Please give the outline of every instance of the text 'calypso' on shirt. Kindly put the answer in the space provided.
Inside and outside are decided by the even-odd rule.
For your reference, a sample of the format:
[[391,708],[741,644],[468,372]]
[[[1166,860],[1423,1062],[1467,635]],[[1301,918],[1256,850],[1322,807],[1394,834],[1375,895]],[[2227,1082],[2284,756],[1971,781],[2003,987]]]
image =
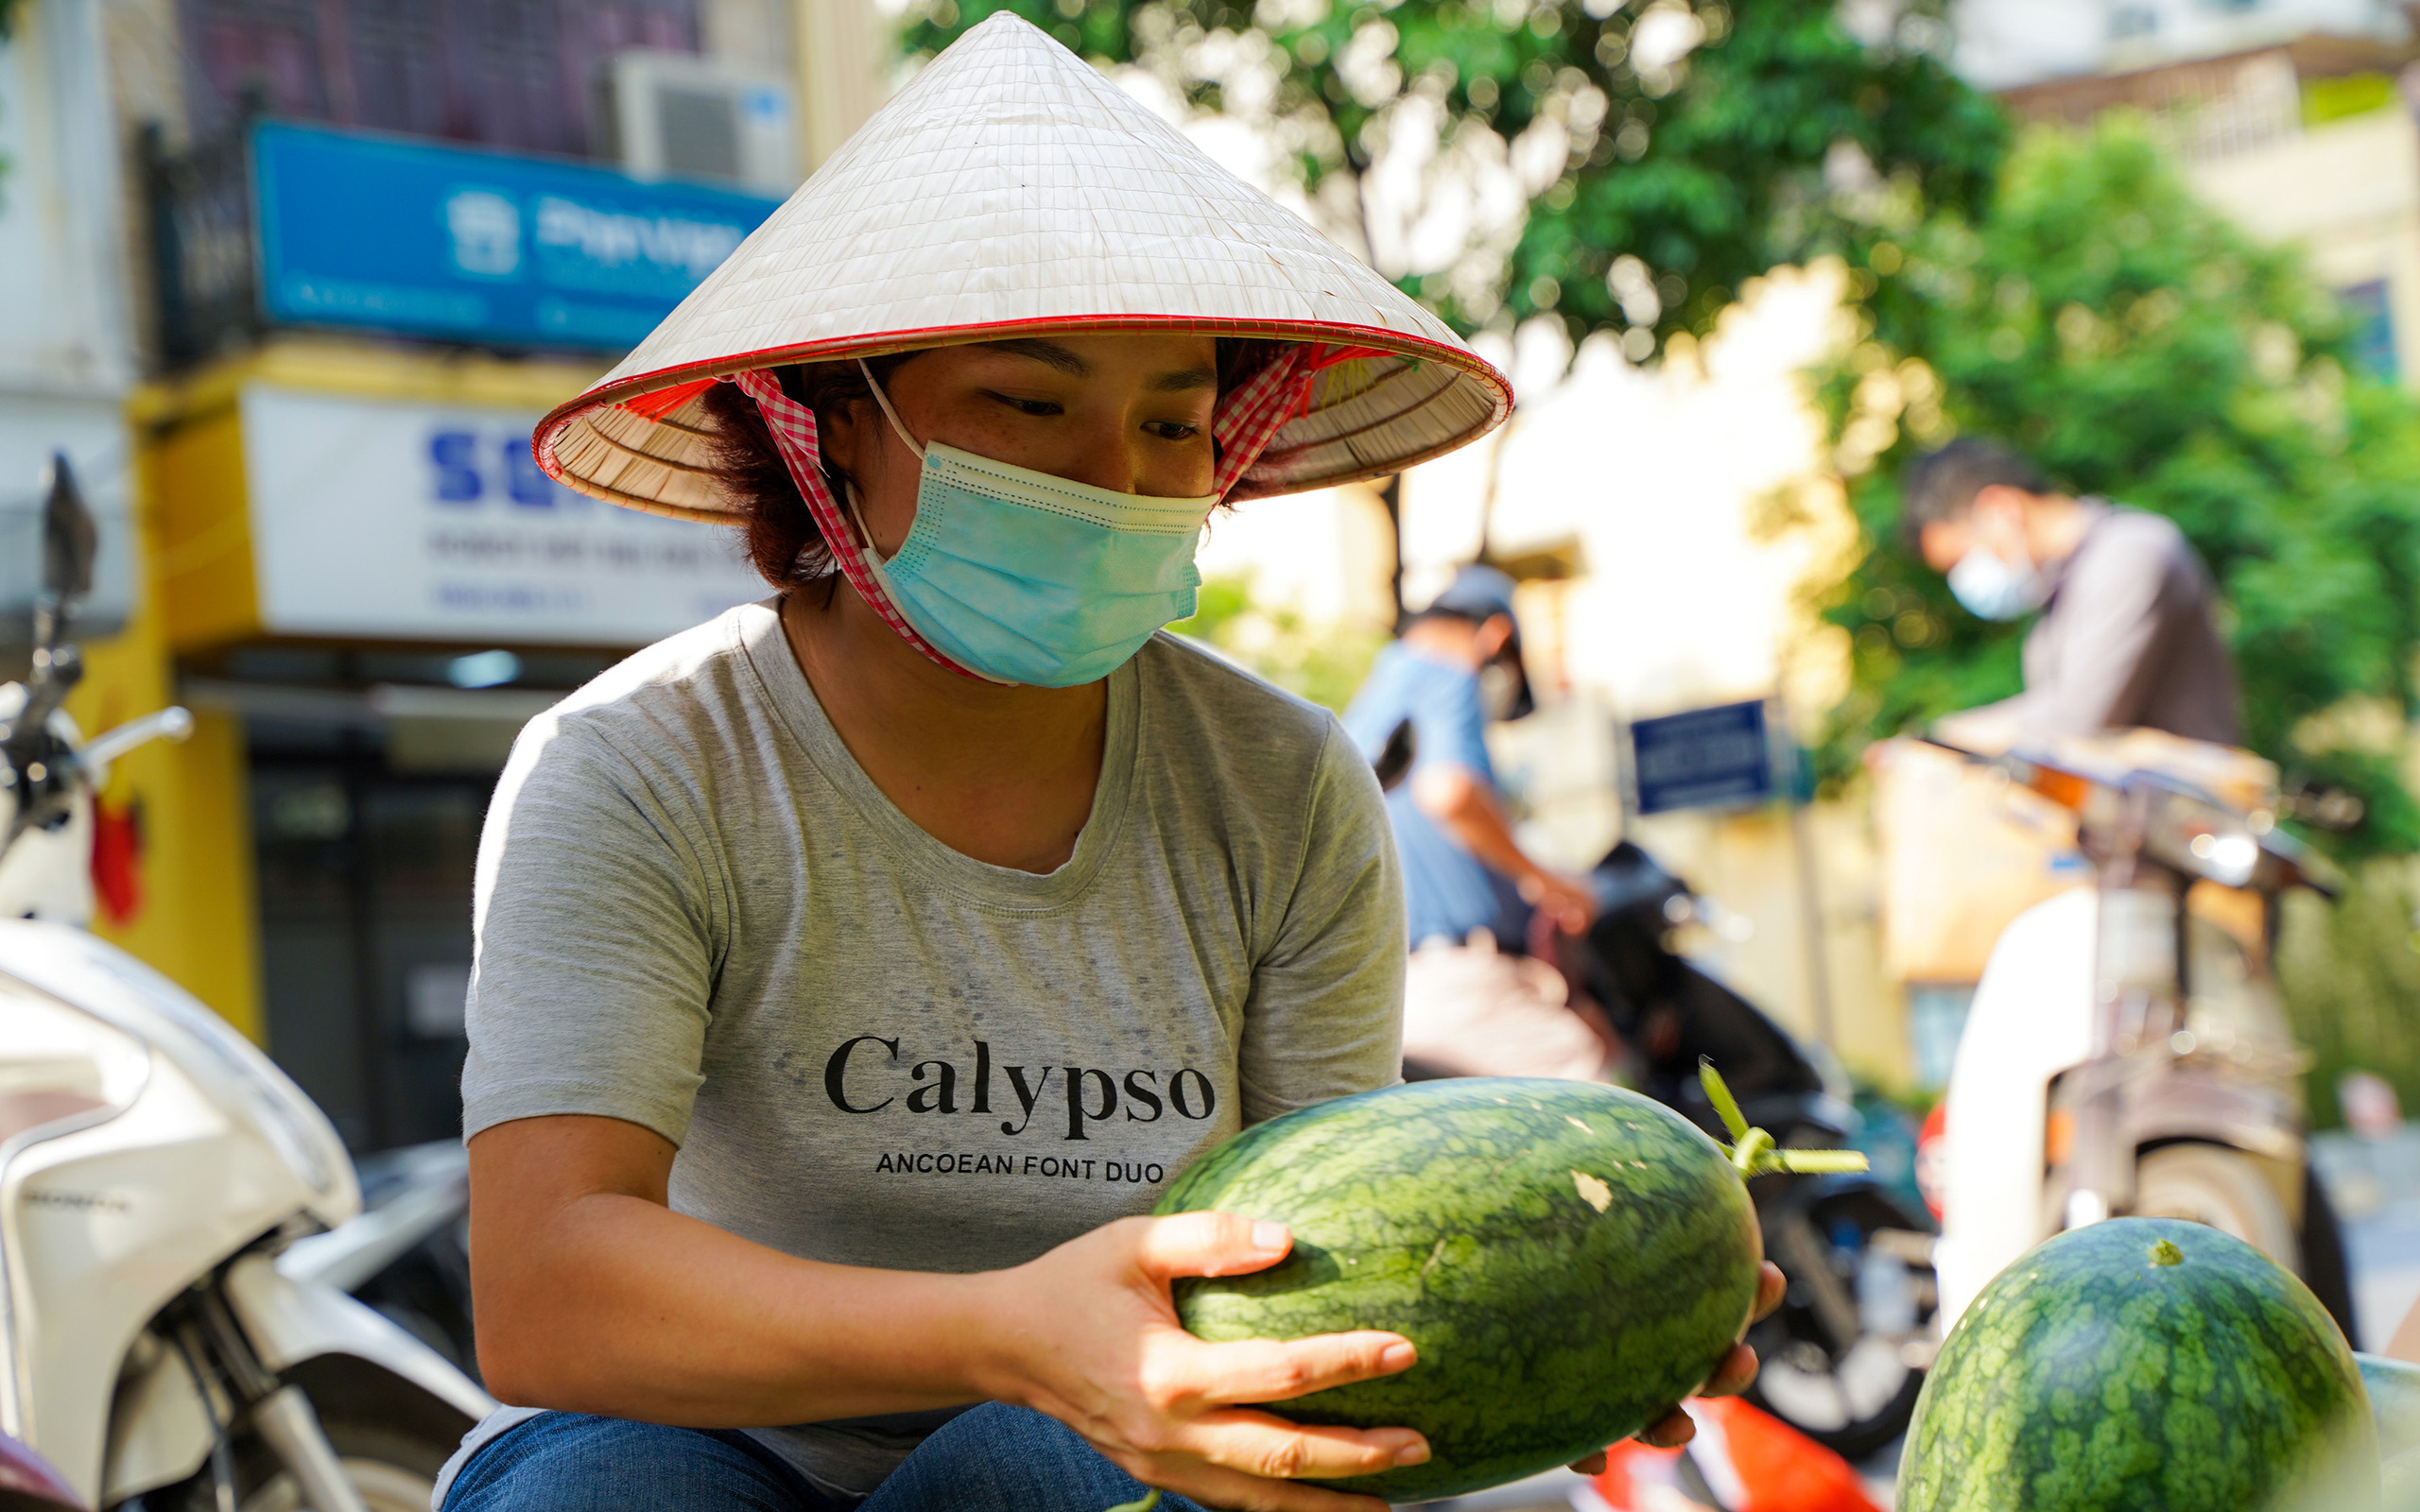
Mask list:
[[[1001,1134],[1014,1137],[1027,1130],[1057,1073],[1065,1114],[1064,1140],[1087,1140],[1086,1125],[1123,1114],[1123,1122],[1154,1123],[1170,1111],[1184,1120],[1208,1120],[1216,1110],[1217,1095],[1211,1076],[1195,1068],[1113,1070],[1047,1065],[1030,1069],[1021,1063],[998,1068],[1019,1117],[999,1122]],[[994,1067],[990,1044],[973,1040],[972,1067],[961,1106],[959,1066],[949,1060],[930,1057],[908,1066],[904,1090],[897,1071],[901,1040],[865,1033],[841,1042],[824,1066],[824,1090],[833,1107],[847,1114],[875,1114],[899,1105],[905,1090],[904,1110],[914,1114],[993,1114]],[[861,1046],[880,1046],[887,1053],[888,1075],[867,1063],[852,1064]],[[1011,1111],[1004,1095],[1002,1112]]]

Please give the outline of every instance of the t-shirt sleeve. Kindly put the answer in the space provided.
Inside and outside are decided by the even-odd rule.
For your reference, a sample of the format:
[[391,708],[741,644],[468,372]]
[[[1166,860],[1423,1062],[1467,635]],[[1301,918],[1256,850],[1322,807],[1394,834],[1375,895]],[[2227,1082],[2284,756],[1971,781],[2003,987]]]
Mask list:
[[602,1115],[640,1124],[677,1144],[684,1138],[697,1091],[716,955],[708,877],[684,829],[633,765],[594,730],[549,714],[523,732],[497,787],[481,840],[475,907],[475,958],[466,1014],[470,1049],[463,1074],[465,1137],[509,1120],[558,1114]]
[[1407,949],[1403,885],[1381,793],[1372,771],[1348,736],[1331,722],[1311,785],[1299,872],[1271,943],[1255,965],[1239,1055],[1244,1121],[1251,1125],[1296,1108],[1392,1084],[1400,1075],[1401,1021]]

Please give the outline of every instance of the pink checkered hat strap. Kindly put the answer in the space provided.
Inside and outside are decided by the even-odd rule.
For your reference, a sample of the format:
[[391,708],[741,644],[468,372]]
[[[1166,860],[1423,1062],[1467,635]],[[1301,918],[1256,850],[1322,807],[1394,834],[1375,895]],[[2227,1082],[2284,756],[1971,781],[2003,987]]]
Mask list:
[[856,526],[833,496],[821,467],[814,411],[786,396],[772,372],[751,369],[730,377],[756,404],[794,483],[799,488],[836,563],[856,593],[901,638],[935,663],[971,679],[986,680],[933,647],[908,622],[868,560]]
[[1280,429],[1305,408],[1316,372],[1316,353],[1298,345],[1288,345],[1242,383],[1220,398],[1213,421],[1213,431],[1220,451],[1213,492],[1224,500],[1259,458]]

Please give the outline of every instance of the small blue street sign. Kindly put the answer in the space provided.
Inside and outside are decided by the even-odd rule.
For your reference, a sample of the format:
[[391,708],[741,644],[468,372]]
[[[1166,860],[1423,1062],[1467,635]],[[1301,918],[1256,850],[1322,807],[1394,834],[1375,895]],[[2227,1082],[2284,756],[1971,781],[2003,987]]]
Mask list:
[[1772,799],[1777,793],[1775,763],[1768,732],[1765,703],[1754,700],[1632,722],[1630,729],[1637,813],[1649,815],[1698,807],[1754,805]]
[[778,206],[778,200],[692,183],[644,180],[596,165],[272,122],[255,127],[252,141],[263,308],[271,321],[372,329],[412,335],[515,345],[621,349],[636,343]]

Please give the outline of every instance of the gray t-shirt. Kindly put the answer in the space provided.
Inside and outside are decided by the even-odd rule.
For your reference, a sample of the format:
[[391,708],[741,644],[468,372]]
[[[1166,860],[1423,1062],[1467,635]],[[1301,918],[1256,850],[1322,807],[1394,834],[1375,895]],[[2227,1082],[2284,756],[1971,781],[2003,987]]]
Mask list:
[[[867,778],[825,717],[768,603],[745,606],[637,654],[526,728],[500,782],[482,842],[464,1099],[466,1134],[527,1116],[593,1113],[642,1124],[680,1146],[668,1189],[673,1209],[789,1254],[848,1264],[958,1273],[1013,1265],[1116,1217],[1145,1211],[1187,1160],[1249,1123],[1395,1079],[1405,950],[1401,883],[1375,780],[1333,717],[1174,638],[1159,636],[1108,679],[1105,754],[1093,808],[1069,862],[1046,876],[991,866],[950,850],[915,826]],[[818,1482],[853,1494],[870,1490],[937,1418],[936,1414],[763,1430],[757,1435]],[[475,1444],[528,1415],[483,1423]]]

